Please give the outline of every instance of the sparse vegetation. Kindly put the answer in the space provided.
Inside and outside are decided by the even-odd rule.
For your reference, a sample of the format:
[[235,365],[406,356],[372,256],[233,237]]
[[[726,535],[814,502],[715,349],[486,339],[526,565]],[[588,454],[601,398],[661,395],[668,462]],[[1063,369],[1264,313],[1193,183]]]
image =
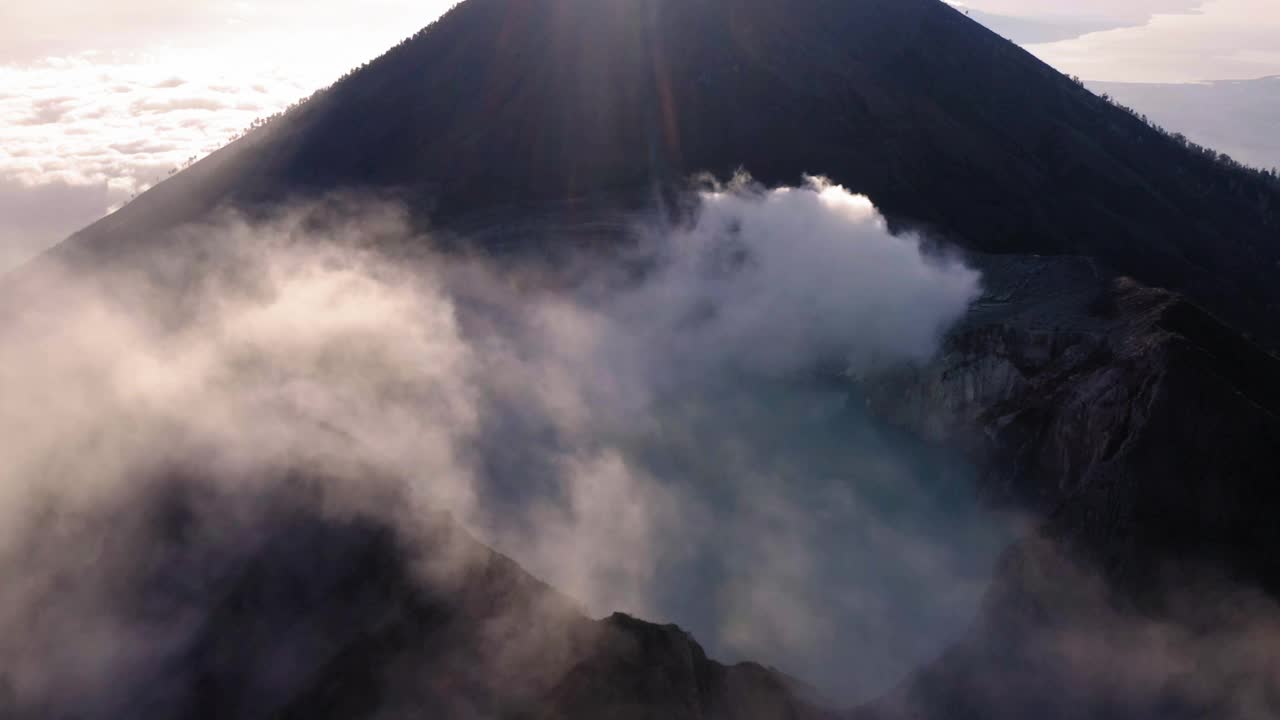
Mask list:
[[[1145,114],[1120,102],[1108,93],[1101,93],[1099,97],[1114,107],[1124,111],[1140,121],[1149,128],[1159,133],[1181,147],[1197,156],[1213,162],[1231,171],[1248,174],[1262,180],[1273,183],[1280,187],[1280,168],[1259,168],[1237,161],[1227,154],[1199,144],[1189,139],[1182,133],[1168,130],[1151,119]],[[1071,76],[1072,80],[1083,87],[1083,81],[1077,76]]]

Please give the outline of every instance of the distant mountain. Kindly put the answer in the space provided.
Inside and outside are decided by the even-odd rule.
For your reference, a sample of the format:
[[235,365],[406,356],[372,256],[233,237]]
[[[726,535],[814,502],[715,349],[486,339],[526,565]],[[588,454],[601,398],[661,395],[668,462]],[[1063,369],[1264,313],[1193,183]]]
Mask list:
[[1236,160],[1258,168],[1280,168],[1280,75],[1261,79],[1204,83],[1163,84],[1088,82],[1088,87],[1146,115],[1172,132],[1181,132],[1197,143],[1228,154]]
[[501,208],[581,208],[594,203],[646,204],[679,188],[690,173],[747,170],[767,184],[796,182],[803,173],[822,174],[869,196],[894,220],[930,228],[971,249],[993,252],[1089,255],[1149,283],[1184,291],[1236,325],[1273,340],[1280,293],[1272,279],[1280,258],[1280,184],[1191,153],[938,0],[800,0],[783,4],[763,0],[468,0],[425,30],[278,120],[206,159],[72,238],[63,251],[121,258],[120,247],[226,203],[250,207],[342,189],[359,188],[399,196],[437,226],[470,225]]

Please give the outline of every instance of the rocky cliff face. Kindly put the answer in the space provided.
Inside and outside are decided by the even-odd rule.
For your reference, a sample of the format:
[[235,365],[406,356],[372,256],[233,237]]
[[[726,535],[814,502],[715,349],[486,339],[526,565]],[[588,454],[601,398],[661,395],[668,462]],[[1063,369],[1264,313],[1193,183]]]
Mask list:
[[[900,369],[868,384],[868,402],[880,414],[931,439],[964,447],[985,465],[985,490],[998,502],[1012,502],[1047,517],[1081,504],[1104,503],[1117,514],[1186,521],[1184,531],[1242,533],[1275,509],[1280,407],[1280,360],[1244,340],[1199,308],[1176,295],[1126,280],[1072,278],[1090,270],[1088,261],[1003,258],[988,276],[989,289],[974,311],[948,339],[943,352],[926,366]],[[1034,279],[1047,270],[1066,291],[1060,294]],[[1245,546],[1264,538],[1239,536]]]
[[995,577],[979,622],[965,640],[873,709],[872,717],[946,717],[1265,717],[1280,712],[1274,664],[1277,659],[1274,598],[1280,567],[1270,549],[1280,538],[1272,519],[1280,508],[1280,405],[1277,393],[1280,361],[1232,333],[1204,311],[1173,294],[1125,280],[1070,283],[1068,294],[1034,286],[1033,278],[1049,264],[1058,278],[1083,269],[1076,260],[1003,259],[991,275],[987,298],[948,341],[946,351],[927,367],[907,369],[871,385],[869,401],[887,417],[939,440],[963,446],[985,464],[983,488],[993,500],[1025,508],[1035,528],[1030,537],[1010,552]]

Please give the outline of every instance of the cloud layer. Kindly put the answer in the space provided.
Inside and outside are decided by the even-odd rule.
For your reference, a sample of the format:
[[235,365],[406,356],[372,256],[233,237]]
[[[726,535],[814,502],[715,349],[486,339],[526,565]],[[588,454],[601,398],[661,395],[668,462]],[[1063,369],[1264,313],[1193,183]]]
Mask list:
[[1104,23],[1113,27],[1142,25],[1158,14],[1181,13],[1195,10],[1204,0],[1124,0],[1120,2],[1105,0],[1076,0],[1068,5],[1052,0],[963,0],[950,3],[959,7],[1012,18],[1021,18],[1045,22]]
[[0,7],[0,183],[1,203],[30,206],[30,213],[56,218],[59,206],[48,202],[68,185],[108,191],[87,221],[79,211],[38,228],[0,215],[0,272],[48,245],[62,239],[167,176],[169,172],[220,147],[258,117],[268,117],[378,55],[438,16],[450,3],[379,0],[373,3],[227,2],[212,0],[176,5],[145,0],[128,0],[100,7],[58,0],[51,2],[12,2]]
[[1098,93],[1107,93],[1125,105],[1139,109],[1156,123],[1183,133],[1197,143],[1228,154],[1234,159],[1259,168],[1280,168],[1280,75],[1256,80],[1183,84],[1088,83],[1089,88]]
[[[430,22],[454,3],[447,1],[371,0],[361,3],[327,0],[306,3],[301,0],[242,1],[202,0],[178,4],[154,0],[120,0],[108,6],[87,6],[74,0],[48,0],[41,2],[18,0],[0,9],[0,63],[26,63],[46,58],[73,56],[89,51],[117,52],[174,47],[205,49],[213,46],[246,50],[266,58],[273,52],[295,55],[304,64],[341,56],[354,52],[358,61],[369,59],[361,54],[379,51]],[[308,37],[346,42],[314,44]],[[273,40],[274,47],[261,43]]]
[[1099,32],[1068,40],[1028,46],[1028,50],[1061,71],[1095,81],[1175,83],[1254,79],[1280,73],[1280,53],[1274,39],[1280,36],[1280,7],[1269,0],[1208,0],[1199,4],[1194,12],[1168,12],[1156,14],[1145,24]]
[[1122,2],[1090,0],[1068,3],[1033,0],[967,0],[950,4],[969,12],[978,21],[1017,42],[1060,71],[1092,81],[1165,83],[1186,83],[1254,79],[1280,73],[1280,58],[1273,41],[1280,27],[1280,8],[1268,0],[1129,0]]

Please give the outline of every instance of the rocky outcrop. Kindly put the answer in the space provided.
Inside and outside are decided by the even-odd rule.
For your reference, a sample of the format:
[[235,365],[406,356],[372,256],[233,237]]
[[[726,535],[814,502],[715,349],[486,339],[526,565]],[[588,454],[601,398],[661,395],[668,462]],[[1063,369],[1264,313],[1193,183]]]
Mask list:
[[943,353],[927,366],[903,369],[868,384],[868,402],[880,415],[935,440],[962,446],[984,465],[984,489],[997,501],[1016,504],[1046,518],[1077,514],[1074,531],[1103,545],[1108,522],[1129,519],[1168,524],[1163,536],[1195,535],[1201,545],[1213,534],[1247,548],[1266,539],[1256,534],[1280,503],[1280,362],[1178,295],[1126,280],[1099,280],[1091,286],[1079,283],[1073,297],[1046,301],[1041,289],[1009,300],[1015,306],[995,315],[982,306],[948,339]]
[[546,709],[535,716],[548,719],[601,717],[625,719],[716,719],[801,720],[805,718],[835,718],[805,698],[813,692],[782,674],[749,662],[729,667],[709,660],[700,646],[690,636],[674,626],[657,626],[618,613],[600,623],[591,649],[545,699]]
[[[23,593],[3,592],[5,616],[17,609],[25,625],[7,625],[0,665],[0,715],[17,720],[54,717],[101,718],[508,718],[515,720],[566,718],[684,718],[690,720],[816,720],[830,716],[805,697],[807,690],[782,674],[753,664],[726,666],[709,659],[695,640],[675,626],[658,626],[618,614],[597,622],[510,560],[479,543],[444,515],[405,514],[394,502],[351,507],[310,481],[272,481],[266,491],[221,492],[218,485],[168,477],[81,516],[52,513],[31,531],[26,557],[1,561],[28,561],[25,583],[48,589],[25,610],[13,606]],[[88,657],[104,649],[105,661],[70,673],[57,646],[64,641]],[[87,553],[91,569],[78,570]]]
[[[1265,717],[1280,712],[1275,675],[1280,566],[1271,550],[1280,539],[1280,410],[1280,362],[1181,297],[1124,279],[1096,283],[1046,306],[1035,292],[1008,298],[1013,306],[988,313],[1009,277],[995,274],[984,305],[948,340],[945,353],[928,366],[903,370],[870,386],[869,399],[885,416],[937,439],[963,446],[984,464],[983,488],[993,499],[1024,509],[1034,523],[1031,536],[1010,551],[996,574],[981,616],[969,636],[883,701],[866,710],[868,717],[1094,718]],[[1025,270],[1050,262],[1039,258],[1010,261]]]

